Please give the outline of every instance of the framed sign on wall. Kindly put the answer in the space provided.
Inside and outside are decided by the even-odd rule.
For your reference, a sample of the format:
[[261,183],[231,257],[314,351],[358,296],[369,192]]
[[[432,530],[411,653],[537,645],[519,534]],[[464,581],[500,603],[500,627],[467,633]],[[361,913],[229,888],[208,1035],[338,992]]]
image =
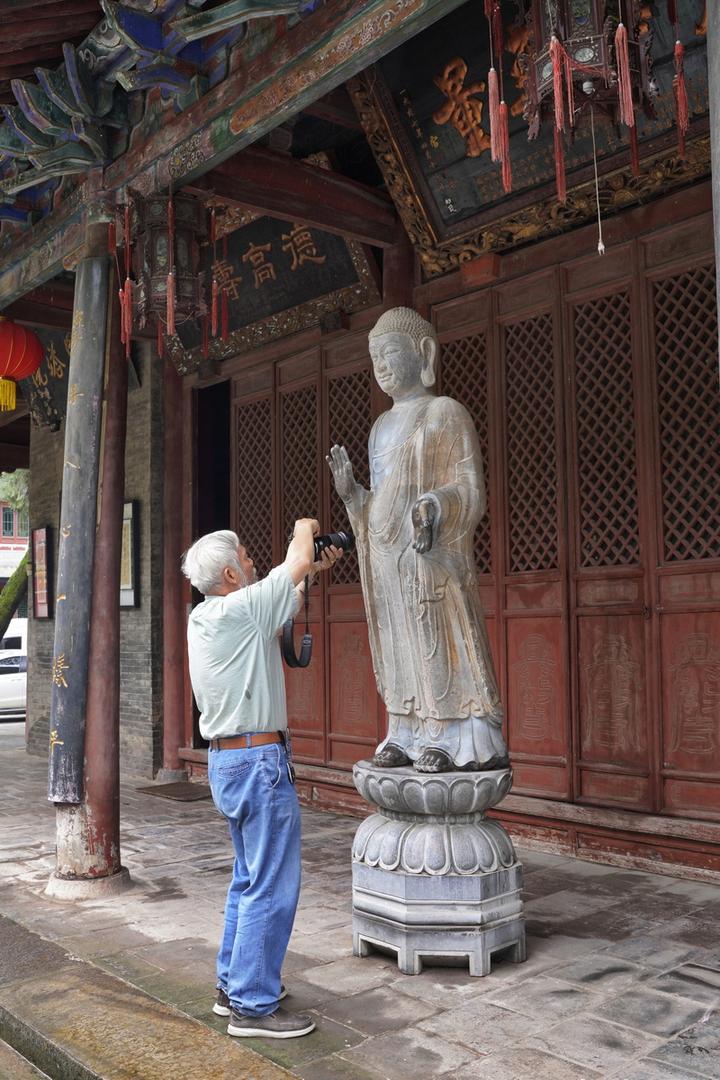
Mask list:
[[51,574],[50,527],[32,529],[31,537],[33,616],[39,619],[52,618],[52,602],[50,578]]
[[122,528],[120,582],[120,607],[139,607],[138,540],[138,505],[136,500],[124,502]]

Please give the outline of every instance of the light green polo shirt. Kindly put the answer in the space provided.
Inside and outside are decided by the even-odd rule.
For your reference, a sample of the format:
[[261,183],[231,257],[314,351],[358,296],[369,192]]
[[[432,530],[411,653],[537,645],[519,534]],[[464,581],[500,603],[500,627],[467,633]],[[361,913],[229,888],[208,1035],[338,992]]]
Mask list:
[[190,613],[187,632],[190,676],[194,694],[200,713],[200,733],[207,740],[243,733],[283,730],[287,729],[287,711],[284,679],[278,631],[295,610],[296,602],[293,581],[286,567],[282,565],[273,569],[266,578],[225,596],[208,596]]

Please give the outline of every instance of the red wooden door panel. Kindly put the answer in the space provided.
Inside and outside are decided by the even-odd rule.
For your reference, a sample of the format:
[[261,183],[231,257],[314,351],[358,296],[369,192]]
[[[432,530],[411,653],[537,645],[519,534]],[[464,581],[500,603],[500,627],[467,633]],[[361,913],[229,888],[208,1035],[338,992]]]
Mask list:
[[[307,354],[279,365],[277,459],[279,531],[276,561],[281,559],[296,520],[300,517],[320,517],[321,500],[319,467],[320,425],[319,355]],[[325,673],[323,608],[320,585],[316,584],[311,591],[310,627],[314,640],[312,662],[304,669],[286,669],[286,687],[289,723],[292,731],[294,751],[299,761],[322,765],[326,760],[326,744],[324,686]],[[297,641],[304,627],[303,614],[298,612],[295,631]]]
[[[332,571],[326,594],[326,625],[328,764],[349,768],[358,760],[370,756],[384,734],[384,711],[376,690],[372,666],[357,556],[352,552],[345,555]],[[368,440],[373,419],[372,400],[372,375],[365,341],[359,341],[356,346],[361,358],[345,362],[326,371],[325,386],[325,420],[324,453],[335,443],[344,445],[353,464],[356,481],[369,488]],[[335,530],[349,527],[344,505],[336,493],[329,468],[324,467],[325,504],[328,508],[327,527]]]
[[715,273],[711,260],[666,274],[654,272],[648,285],[654,344],[654,370],[658,430],[657,453],[658,488],[657,513],[659,563],[657,586],[661,683],[662,748],[661,763],[663,805],[667,813],[717,819],[720,815],[720,518],[720,394],[718,390]]
[[[639,317],[629,284],[602,286],[599,292],[570,299],[566,306],[566,370],[572,408],[568,410],[570,478],[569,523],[573,570],[574,655],[578,774],[577,796],[580,800],[650,810],[653,806],[653,784],[650,779],[654,739],[647,671],[650,631],[647,620],[650,610],[642,553],[641,503],[639,494],[637,406],[640,358],[634,346],[639,340]],[[617,265],[615,272],[624,276],[632,265],[629,251],[624,265]]]
[[[503,614],[508,742],[515,773],[514,790],[566,799],[571,793],[569,730],[567,705],[568,663],[565,601],[566,553],[561,534],[563,473],[562,413],[557,316],[548,308],[506,321],[501,324],[503,469],[496,481],[504,492],[503,535],[501,555],[504,565]],[[524,307],[527,291],[518,285],[504,291],[499,304],[504,311]],[[529,293],[553,294],[554,276],[536,280]]]

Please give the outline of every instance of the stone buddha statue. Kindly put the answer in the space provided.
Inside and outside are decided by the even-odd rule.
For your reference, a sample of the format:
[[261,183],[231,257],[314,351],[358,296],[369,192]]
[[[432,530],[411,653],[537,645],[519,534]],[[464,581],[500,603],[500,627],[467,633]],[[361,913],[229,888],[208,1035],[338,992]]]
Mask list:
[[452,398],[436,396],[434,389],[438,343],[434,328],[415,311],[400,307],[382,314],[368,339],[375,378],[394,405],[374,423],[369,439],[370,492],[357,483],[345,447],[334,445],[327,459],[356,538],[375,677],[389,717],[388,735],[376,750],[372,765],[386,769],[412,764],[418,772],[507,768],[509,762],[501,729],[502,711],[478,590],[474,557],[474,534],[486,504],[481,456],[475,427],[466,409]]

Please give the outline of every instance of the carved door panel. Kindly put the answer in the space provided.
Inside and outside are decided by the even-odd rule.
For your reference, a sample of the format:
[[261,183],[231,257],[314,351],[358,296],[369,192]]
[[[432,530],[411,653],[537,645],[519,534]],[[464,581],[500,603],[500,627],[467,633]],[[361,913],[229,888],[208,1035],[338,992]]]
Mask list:
[[487,510],[476,531],[474,547],[481,601],[495,666],[500,671],[501,658],[498,647],[497,607],[496,584],[493,572],[492,542],[493,500],[495,496],[493,473],[496,463],[490,449],[488,334],[487,324],[464,332],[464,337],[452,337],[441,342],[438,392],[460,401],[467,409],[473,419],[478,435],[483,463],[487,500]]
[[[568,416],[568,447],[570,466],[569,534],[572,570],[571,586],[577,761],[577,800],[650,810],[653,805],[653,732],[648,665],[651,655],[650,599],[647,593],[647,519],[639,498],[640,486],[637,413],[641,392],[641,341],[637,303],[629,279],[573,294],[571,281],[565,304],[567,382],[573,404]],[[612,254],[604,273],[623,279],[632,264],[631,250]],[[583,282],[585,266],[581,264],[574,280]]]
[[[278,535],[276,541],[276,561],[281,561],[295,522],[300,517],[321,518],[320,471],[320,356],[316,353],[311,353],[277,364],[277,439]],[[312,661],[306,669],[285,668],[288,715],[296,757],[300,760],[317,764],[325,763],[325,684],[324,627],[321,585],[317,583],[310,592],[310,629],[314,639]],[[296,649],[304,631],[304,613],[301,609],[295,620]]]
[[[651,271],[647,289],[654,347],[654,388],[657,405],[657,520],[658,566],[655,599],[659,622],[662,808],[668,813],[720,819],[720,554],[720,395],[718,391],[715,274],[711,256],[670,272]],[[698,238],[685,232],[677,241],[685,259],[692,242],[707,244],[709,232]]]
[[233,527],[253,559],[259,576],[265,576],[273,564],[274,515],[273,502],[274,407],[272,389],[272,370],[269,366],[258,377],[257,373],[235,382],[232,412],[232,497],[231,502]]
[[[326,660],[328,671],[328,763],[349,769],[357,760],[371,755],[385,731],[384,710],[376,690],[356,553],[348,553],[332,570],[326,596],[326,623],[327,631]],[[338,356],[330,349],[325,377],[325,450],[337,443],[345,446],[353,466],[356,481],[369,488],[368,439],[373,420],[372,397],[372,376],[365,340],[361,340],[350,351],[359,353],[358,359],[349,359],[343,352]],[[344,505],[335,492],[330,471],[325,465],[324,480],[327,529],[347,529],[349,525]]]
[[515,770],[515,791],[565,798],[571,793],[570,750],[568,715],[568,668],[566,592],[566,548],[563,531],[565,476],[562,424],[559,313],[547,298],[556,292],[555,276],[542,276],[498,290],[497,364],[497,410],[502,467],[496,480],[503,492],[502,543],[498,555],[503,565],[500,593],[505,660],[504,699],[508,722],[508,742]]

